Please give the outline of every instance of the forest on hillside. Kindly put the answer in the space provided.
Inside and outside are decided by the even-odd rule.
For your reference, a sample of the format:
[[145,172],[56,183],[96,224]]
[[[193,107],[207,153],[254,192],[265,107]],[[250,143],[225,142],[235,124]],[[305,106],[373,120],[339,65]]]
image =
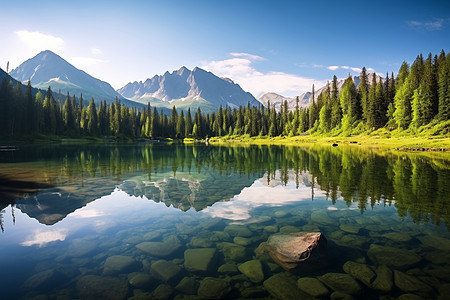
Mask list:
[[200,138],[231,135],[242,136],[293,136],[307,134],[315,134],[351,136],[383,128],[400,131],[413,135],[425,126],[440,126],[439,134],[450,134],[450,55],[443,51],[438,55],[429,54],[425,59],[421,53],[410,66],[404,61],[396,76],[387,74],[385,78],[372,74],[368,74],[365,67],[359,76],[361,82],[357,86],[350,75],[339,91],[336,75],[327,85],[324,91],[316,96],[312,86],[312,101],[307,108],[299,108],[298,101],[294,110],[289,110],[287,102],[283,104],[280,111],[276,111],[269,103],[267,107],[249,105],[237,108],[221,107],[217,111],[207,115],[199,109],[192,113],[189,108],[186,112],[178,111],[174,106],[169,116],[149,104],[147,108],[141,110],[121,104],[118,98],[115,103],[109,104],[104,101],[97,106],[93,98],[86,104],[82,96],[58,94],[56,100],[50,86],[46,92],[39,91],[34,97],[30,81],[25,89],[19,81],[14,85],[10,77],[6,76],[0,87],[0,136],[20,136],[53,135],[78,137],[83,136],[113,136],[133,138]]

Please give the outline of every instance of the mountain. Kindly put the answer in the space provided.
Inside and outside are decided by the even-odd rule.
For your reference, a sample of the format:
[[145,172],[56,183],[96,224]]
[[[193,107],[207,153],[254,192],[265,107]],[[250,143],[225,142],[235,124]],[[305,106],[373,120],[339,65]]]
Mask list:
[[185,67],[181,67],[180,69],[171,73],[165,72],[162,76],[157,75],[144,81],[130,83],[117,90],[123,97],[146,104],[149,102],[155,106],[171,107],[174,105],[178,108],[182,108],[186,109],[188,106],[192,109],[198,107],[205,111],[216,111],[221,104],[224,108],[227,105],[233,108],[246,105],[250,102],[251,106],[258,104],[257,100],[249,93],[244,91],[238,84],[227,78],[220,78],[215,75],[200,68],[196,67],[191,71]]
[[41,52],[34,57],[26,61],[10,72],[11,77],[24,83],[30,80],[33,87],[46,90],[50,85],[53,92],[57,93],[60,89],[63,95],[69,93],[78,97],[82,93],[84,99],[88,101],[93,97],[97,103],[101,101],[105,100],[109,103],[114,102],[117,96],[124,104],[131,106],[143,106],[125,99],[112,88],[110,84],[93,77],[85,72],[78,69],[56,54],[48,50]]
[[[8,74],[2,69],[0,67],[0,83],[1,85],[3,81],[7,76]],[[17,85],[18,81],[10,76],[9,78],[13,86],[15,86]],[[23,93],[25,93],[27,89],[27,82],[26,82],[22,84],[22,89]],[[39,90],[39,89],[33,87],[32,90],[32,94],[34,97]],[[45,93],[45,91],[41,91],[41,93]]]
[[[280,112],[281,106],[284,101],[288,102],[288,110],[294,110],[296,105],[296,98],[299,97],[299,107],[307,107],[312,101],[312,92],[307,92],[295,97],[290,98],[275,93],[269,92],[271,93],[266,93],[259,97],[257,100],[267,107],[269,101],[272,108],[275,104],[275,109]],[[315,90],[315,101],[319,95],[326,90],[326,85]],[[338,79],[337,85],[339,92],[344,84],[346,78],[342,79]],[[355,82],[355,86],[358,87],[360,80],[359,76],[353,76],[353,81]],[[369,83],[373,75],[368,74]],[[331,88],[331,81],[330,83],[330,90]]]
[[[291,98],[287,97],[274,93],[267,93],[259,97],[258,100],[260,102],[267,108],[269,101],[272,108],[275,104],[275,108],[278,112],[279,111],[281,110],[281,106],[286,100],[288,103],[288,109],[290,110],[294,110],[296,105],[296,97]],[[299,107],[308,107],[311,95],[309,91],[298,96],[299,100]]]

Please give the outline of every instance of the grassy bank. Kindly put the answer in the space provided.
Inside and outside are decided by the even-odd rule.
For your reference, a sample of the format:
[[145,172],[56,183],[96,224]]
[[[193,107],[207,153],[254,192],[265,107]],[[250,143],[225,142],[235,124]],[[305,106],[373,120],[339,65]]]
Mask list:
[[319,143],[324,144],[352,144],[380,148],[402,149],[405,150],[417,148],[425,148],[429,150],[443,147],[446,151],[450,151],[450,135],[424,135],[420,134],[414,135],[403,135],[382,129],[368,134],[362,134],[354,136],[343,136],[339,135],[333,136],[328,136],[316,134],[290,137],[261,137],[235,136],[215,137],[210,139],[210,143],[244,143],[253,144],[276,145],[294,145]]

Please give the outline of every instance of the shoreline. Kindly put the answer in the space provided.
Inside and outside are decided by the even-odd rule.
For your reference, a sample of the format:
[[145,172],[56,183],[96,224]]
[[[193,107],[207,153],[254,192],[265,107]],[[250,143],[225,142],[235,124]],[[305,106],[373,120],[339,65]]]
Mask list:
[[[351,145],[373,148],[379,148],[410,152],[435,152],[450,153],[450,136],[434,136],[424,137],[418,136],[410,137],[412,136],[389,137],[360,135],[346,137],[338,136],[303,135],[305,136],[281,137],[264,137],[234,136],[212,137],[208,139],[208,143],[213,144],[231,144],[254,145],[284,145],[295,146],[319,144],[332,146]],[[34,145],[58,143],[65,144],[81,144],[92,143],[96,144],[109,143],[129,143],[138,142],[153,143],[157,142],[168,143],[182,143],[186,144],[199,143],[206,143],[205,139],[195,139],[191,138],[179,139],[171,139],[165,138],[157,139],[127,138],[107,136],[103,137],[88,137],[90,136],[78,137],[42,136],[36,137],[18,137],[14,138],[10,137],[4,138],[0,141],[0,149],[7,149],[26,144]]]

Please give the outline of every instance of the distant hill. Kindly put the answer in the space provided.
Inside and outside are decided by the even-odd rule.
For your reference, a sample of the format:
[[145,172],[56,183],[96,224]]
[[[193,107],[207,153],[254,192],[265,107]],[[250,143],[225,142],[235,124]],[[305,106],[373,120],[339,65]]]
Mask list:
[[204,111],[209,112],[216,111],[221,104],[224,108],[227,105],[232,108],[236,108],[240,106],[245,106],[249,103],[254,106],[260,103],[249,93],[244,91],[240,86],[229,79],[225,78],[220,78],[212,73],[197,67],[192,70],[183,67],[178,70],[171,73],[165,71],[164,75],[157,75],[144,81],[129,83],[123,87],[117,90],[123,97],[146,104],[149,102],[154,106],[172,107],[174,105],[178,108],[186,109],[188,107],[195,108],[199,107]]
[[10,72],[10,76],[24,83],[30,80],[33,87],[39,88],[45,90],[50,86],[53,92],[56,93],[60,90],[63,95],[69,93],[78,97],[82,92],[84,100],[88,101],[93,97],[97,103],[104,100],[108,103],[114,102],[117,96],[126,106],[142,106],[142,104],[136,103],[125,99],[112,88],[110,84],[93,77],[85,72],[78,69],[56,54],[48,50],[41,52],[34,57],[26,61]]
[[[281,106],[284,101],[288,101],[288,110],[294,110],[296,105],[296,98],[299,97],[299,107],[305,107],[309,106],[312,101],[312,92],[307,92],[303,93],[298,96],[294,97],[287,97],[274,93],[270,92],[262,95],[257,100],[267,107],[269,101],[272,108],[275,104],[275,109],[280,112]],[[319,95],[326,90],[326,85],[315,90],[315,101]],[[346,78],[344,79],[338,79],[338,91],[342,88]],[[360,84],[360,80],[358,76],[353,76],[353,80],[356,87]],[[372,75],[368,73],[368,78],[370,82],[370,80]],[[330,89],[331,87],[331,81],[330,83]]]

